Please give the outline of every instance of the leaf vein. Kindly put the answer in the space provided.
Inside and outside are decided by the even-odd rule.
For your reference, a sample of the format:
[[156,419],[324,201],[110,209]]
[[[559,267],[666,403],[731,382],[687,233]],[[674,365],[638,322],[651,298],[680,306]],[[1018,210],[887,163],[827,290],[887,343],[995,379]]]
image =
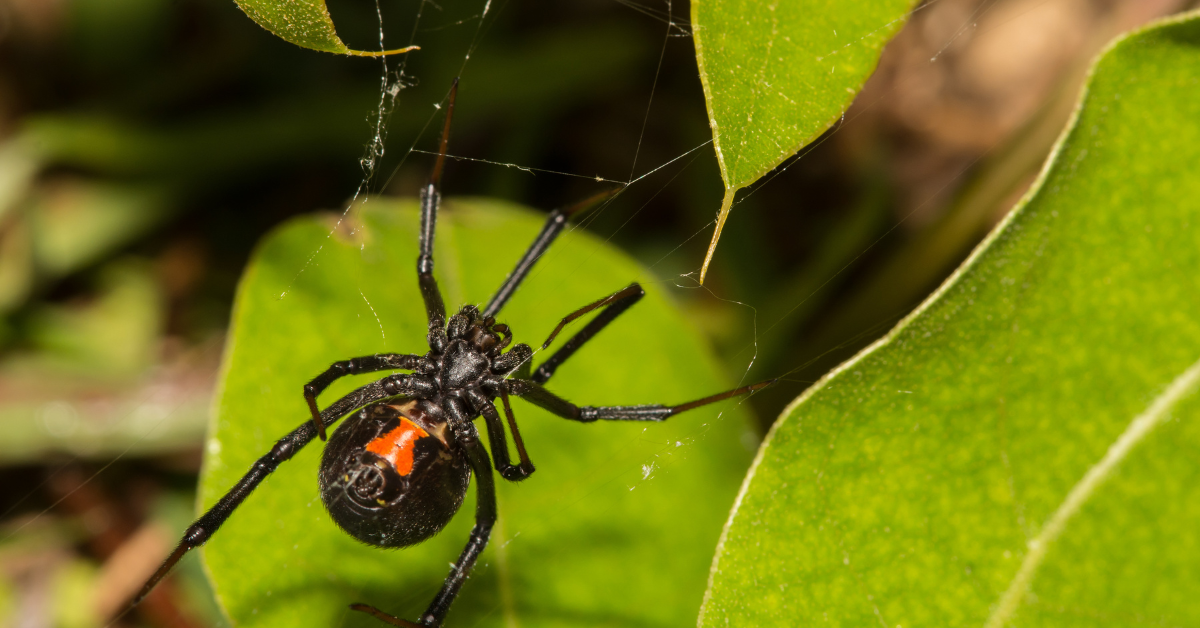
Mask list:
[[1048,552],[1049,546],[1060,537],[1069,521],[1135,447],[1156,427],[1165,421],[1172,409],[1186,397],[1195,391],[1200,381],[1200,361],[1197,361],[1174,380],[1151,404],[1144,412],[1133,419],[1129,426],[1112,445],[1101,460],[1091,468],[1073,488],[1037,536],[1029,542],[1029,550],[1021,566],[985,624],[985,628],[998,628],[1011,619]]

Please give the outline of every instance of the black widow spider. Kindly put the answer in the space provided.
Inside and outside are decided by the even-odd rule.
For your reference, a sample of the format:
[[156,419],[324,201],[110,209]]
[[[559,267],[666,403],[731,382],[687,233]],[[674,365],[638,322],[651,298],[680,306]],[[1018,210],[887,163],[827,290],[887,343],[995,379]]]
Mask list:
[[[472,473],[477,477],[476,522],[464,550],[418,623],[400,619],[364,603],[350,606],[393,625],[410,628],[439,626],[489,538],[497,514],[492,465],[508,481],[522,481],[534,472],[510,406],[509,395],[516,395],[560,417],[583,422],[600,420],[661,421],[675,414],[760,389],[772,381],[745,386],[681,405],[577,406],[542,387],[564,360],[646,294],[637,282],[565,316],[543,345],[545,349],[569,322],[598,309],[602,311],[535,370],[529,367],[534,352],[524,342],[511,346],[511,329],[494,318],[565,226],[570,216],[616,194],[606,193],[567,209],[553,211],[539,234],[485,308],[467,304],[447,320],[443,300],[433,275],[432,253],[440,184],[458,81],[450,90],[448,109],[433,173],[420,198],[421,223],[416,274],[428,319],[428,354],[377,354],[336,362],[302,388],[313,417],[281,439],[212,507],[186,530],[179,544],[138,593],[131,606],[140,602],[188,551],[204,544],[264,478],[316,437],[326,440],[326,427],[346,415],[347,419],[324,448],[319,474],[321,500],[336,523],[353,537],[370,545],[387,548],[411,546],[435,535],[450,521],[464,499]],[[321,411],[315,398],[341,376],[396,369],[412,373],[390,375],[353,391]],[[520,463],[510,464],[503,421],[493,400],[500,398]],[[472,421],[482,415],[493,451],[490,459]]]

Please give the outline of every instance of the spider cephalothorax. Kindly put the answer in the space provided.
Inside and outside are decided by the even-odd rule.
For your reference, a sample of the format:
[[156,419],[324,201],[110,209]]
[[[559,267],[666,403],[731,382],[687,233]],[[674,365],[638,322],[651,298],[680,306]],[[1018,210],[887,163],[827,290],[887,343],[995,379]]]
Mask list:
[[[440,531],[459,509],[473,475],[477,490],[475,524],[466,545],[418,625],[364,604],[350,605],[395,626],[439,626],[487,542],[497,517],[493,468],[506,480],[523,481],[534,472],[508,400],[514,394],[560,418],[582,422],[602,420],[661,421],[678,413],[759,389],[770,382],[750,385],[680,405],[579,406],[542,387],[563,363],[583,345],[646,294],[636,282],[565,316],[543,345],[545,349],[567,324],[595,310],[600,312],[535,369],[529,367],[534,352],[525,343],[513,345],[511,329],[494,319],[573,214],[614,196],[614,191],[551,214],[541,232],[483,310],[468,304],[448,320],[434,274],[433,241],[440,196],[439,187],[454,100],[452,88],[438,157],[431,180],[422,191],[417,283],[428,315],[427,354],[376,354],[336,362],[304,386],[303,393],[312,417],[276,443],[230,491],[188,528],[178,546],[140,591],[135,604],[189,551],[203,544],[270,473],[317,437],[326,441],[326,426],[345,418],[325,447],[318,479],[322,501],[339,526],[360,541],[383,547],[402,547],[425,540]],[[343,375],[400,370],[352,391],[321,410],[316,397]],[[482,444],[473,421],[483,417],[492,454]],[[517,465],[510,462],[506,424],[519,458]],[[494,401],[502,401],[503,420]]]
[[506,353],[501,353],[512,341],[512,334],[507,325],[496,323],[493,317],[482,317],[476,305],[467,305],[449,320],[445,335],[433,332],[429,336],[430,351],[425,357],[425,362],[418,366],[417,372],[431,376],[441,395],[462,399],[468,402],[475,393],[485,393],[493,399],[501,395],[504,379],[532,357],[532,350],[524,343],[518,344]]

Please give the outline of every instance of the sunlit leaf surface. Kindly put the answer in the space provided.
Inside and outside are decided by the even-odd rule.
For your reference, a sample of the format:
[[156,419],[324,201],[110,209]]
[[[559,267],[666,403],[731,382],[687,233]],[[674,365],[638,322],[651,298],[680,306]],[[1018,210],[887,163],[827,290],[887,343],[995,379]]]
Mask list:
[[746,0],[694,0],[691,4],[691,18],[696,55],[705,95],[714,145],[726,192],[704,269],[709,263],[736,191],[752,183],[828,129],[842,115],[877,64],[883,46],[901,26],[914,0],[810,0],[789,2]]
[[365,51],[349,49],[338,36],[324,0],[235,0],[237,4],[251,19],[270,32],[290,43],[303,47],[326,52],[358,56],[380,56],[407,52],[416,48],[412,47],[385,51]]
[[763,449],[719,550],[702,626],[1002,626],[1197,625],[1200,619],[1200,403],[1196,395],[1200,350],[1200,16],[1192,17],[1133,34],[1110,49],[1094,71],[1078,117],[1031,195],[931,300],[877,344],[815,386],[783,415]]
[[[712,551],[756,441],[735,401],[699,410],[650,426],[614,422],[583,425],[555,418],[517,399],[513,405],[537,473],[518,485],[499,480],[500,520],[492,541],[450,615],[448,626],[612,626],[692,626],[702,597]],[[334,217],[305,218],[287,224],[264,242],[243,278],[234,315],[231,343],[201,486],[203,504],[210,505],[280,437],[306,419],[301,386],[335,360],[379,352],[425,352],[425,318],[415,279],[417,220],[415,203],[373,200],[336,227]],[[319,501],[316,478],[321,445],[315,442],[268,479],[206,547],[205,554],[221,603],[239,626],[378,626],[377,621],[347,610],[348,603],[365,602],[414,619],[429,602],[465,543],[473,514],[473,490],[451,526],[426,544],[393,552],[368,548],[336,529]],[[685,401],[729,386],[691,329],[635,263],[582,231],[564,233],[501,315],[520,339],[537,346],[566,312],[639,279],[649,295],[561,368],[549,387],[571,399],[592,404]],[[449,307],[487,300],[540,227],[544,216],[505,204],[475,200],[448,202],[437,227],[436,272]],[[366,379],[338,383],[320,398],[326,404]]]

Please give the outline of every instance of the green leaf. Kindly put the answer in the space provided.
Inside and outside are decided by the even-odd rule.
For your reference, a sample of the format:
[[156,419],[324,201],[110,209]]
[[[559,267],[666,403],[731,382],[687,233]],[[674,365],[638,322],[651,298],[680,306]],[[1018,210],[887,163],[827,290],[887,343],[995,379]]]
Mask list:
[[816,384],[784,412],[762,449],[717,550],[701,626],[887,625],[1196,625],[1200,618],[1200,403],[1194,392],[1200,369],[1200,88],[1200,13],[1122,38],[1097,63],[1080,109],[1031,194],[931,298],[887,336]]
[[295,45],[316,50],[338,54],[373,57],[404,53],[420,48],[416,46],[384,51],[370,51],[354,50],[347,47],[338,36],[324,0],[235,0],[237,4],[253,21],[277,36]]
[[876,66],[883,46],[903,24],[914,0],[859,0],[852,2],[759,2],[755,0],[692,0],[691,19],[698,67],[705,95],[715,151],[726,191],[714,233],[701,273],[702,283],[737,190],[749,185],[814,140],[840,118]]
[[[733,403],[702,409],[650,426],[616,422],[581,424],[559,419],[514,398],[514,409],[537,472],[519,485],[499,480],[500,520],[487,550],[450,614],[449,626],[503,625],[516,620],[522,626],[691,625],[702,597],[711,552],[756,442],[743,412]],[[250,264],[239,288],[224,376],[202,478],[202,504],[211,506],[276,440],[307,419],[301,386],[336,360],[382,352],[425,352],[425,315],[416,284],[418,216],[415,202],[372,200],[337,226],[334,218],[310,217],[293,221],[266,239]],[[347,610],[348,603],[363,602],[414,619],[431,600],[466,541],[473,518],[473,491],[448,529],[421,545],[396,551],[368,548],[337,529],[319,502],[316,478],[321,446],[315,443],[285,464],[248,499],[206,547],[204,555],[222,605],[238,626],[378,626],[378,621]],[[678,402],[708,395],[729,385],[682,316],[670,305],[647,271],[582,230],[570,230],[556,243],[499,318],[512,326],[518,339],[537,346],[565,313],[638,279],[648,289],[647,297],[563,366],[549,388],[584,405]],[[449,307],[487,301],[540,228],[545,216],[492,200],[449,201],[437,224],[436,273]],[[340,380],[319,399],[323,406],[373,376]]]

